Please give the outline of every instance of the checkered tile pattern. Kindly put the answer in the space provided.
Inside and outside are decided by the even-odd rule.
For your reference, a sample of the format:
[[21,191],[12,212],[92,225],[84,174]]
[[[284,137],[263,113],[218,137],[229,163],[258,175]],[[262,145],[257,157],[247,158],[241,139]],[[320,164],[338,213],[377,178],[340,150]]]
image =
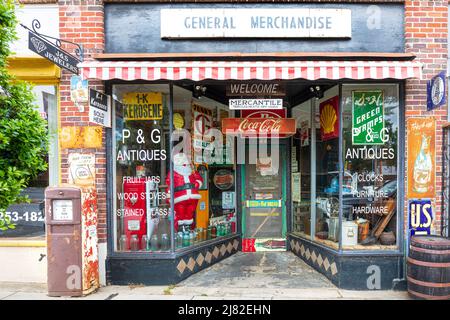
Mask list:
[[333,260],[331,263],[327,256],[322,256],[322,254],[314,250],[314,248],[305,246],[304,244],[292,238],[290,242],[291,249],[295,254],[302,257],[307,263],[318,266],[321,269],[326,273],[331,273],[332,276],[335,276],[339,271],[337,265]]
[[180,275],[186,272],[193,272],[196,266],[203,268],[209,266],[213,262],[213,258],[217,259],[221,258],[227,254],[230,254],[237,251],[239,245],[239,241],[237,239],[233,239],[227,243],[224,243],[210,247],[205,253],[200,252],[194,257],[185,258],[181,258],[179,262],[176,267],[180,274]]

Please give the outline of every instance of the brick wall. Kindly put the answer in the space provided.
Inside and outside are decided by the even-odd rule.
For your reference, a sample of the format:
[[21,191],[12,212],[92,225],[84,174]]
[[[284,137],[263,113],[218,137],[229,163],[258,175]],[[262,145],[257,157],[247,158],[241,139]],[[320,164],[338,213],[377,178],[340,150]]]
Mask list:
[[[409,117],[417,117],[434,116],[436,120],[437,133],[436,140],[436,196],[435,200],[436,224],[436,232],[440,232],[442,178],[441,180],[442,168],[442,126],[447,120],[447,107],[443,106],[431,112],[426,111],[427,98],[426,93],[426,84],[428,80],[440,72],[447,69],[448,41],[448,0],[443,1],[441,0],[427,1],[423,0],[405,1],[405,51],[413,53],[417,56],[417,60],[423,64],[423,80],[408,80],[406,84],[406,119]],[[404,215],[405,219],[406,230],[408,230],[408,214],[407,201],[405,201]],[[407,183],[405,183],[405,190],[407,190]]]
[[[104,18],[103,1],[99,0],[59,0],[60,38],[84,45],[84,59],[91,59],[94,54],[102,53],[104,50]],[[103,129],[102,148],[96,149],[61,149],[61,169],[62,183],[68,183],[68,154],[74,152],[96,153],[96,186],[98,194],[99,222],[98,233],[100,242],[106,242],[106,160],[105,133]],[[60,126],[89,126],[88,109],[86,106],[84,112],[79,112],[78,108],[70,101],[70,83],[71,73],[63,70],[60,85]],[[89,80],[89,86],[100,91],[105,90],[101,81]],[[72,45],[63,45],[68,52],[73,53],[74,48]]]

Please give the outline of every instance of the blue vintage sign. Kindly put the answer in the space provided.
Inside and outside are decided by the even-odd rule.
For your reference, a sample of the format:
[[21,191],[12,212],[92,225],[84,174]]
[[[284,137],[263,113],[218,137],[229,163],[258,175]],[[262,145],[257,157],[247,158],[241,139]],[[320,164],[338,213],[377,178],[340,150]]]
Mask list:
[[427,83],[427,110],[430,111],[441,106],[446,103],[446,88],[447,84],[446,79],[446,73],[447,72],[443,71],[429,81]]
[[419,200],[409,200],[409,222],[410,236],[415,235],[431,235],[431,227],[434,217],[433,212],[433,208],[431,199],[423,199]]

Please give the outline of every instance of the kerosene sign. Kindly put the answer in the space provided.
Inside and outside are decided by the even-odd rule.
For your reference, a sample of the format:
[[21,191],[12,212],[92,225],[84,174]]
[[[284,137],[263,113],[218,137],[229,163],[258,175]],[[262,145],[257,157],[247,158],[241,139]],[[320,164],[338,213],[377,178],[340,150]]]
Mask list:
[[352,26],[351,10],[347,9],[258,9],[217,9],[207,8],[205,9],[161,9],[160,17],[161,25],[161,38],[283,38],[351,38]]

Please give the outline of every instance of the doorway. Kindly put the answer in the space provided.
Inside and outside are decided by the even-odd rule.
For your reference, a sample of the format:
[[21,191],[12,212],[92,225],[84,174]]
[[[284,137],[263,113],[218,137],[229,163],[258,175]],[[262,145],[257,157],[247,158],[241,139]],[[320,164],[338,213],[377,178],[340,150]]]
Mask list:
[[242,217],[243,251],[253,252],[256,251],[286,251],[286,246],[287,216],[286,195],[288,194],[287,173],[287,139],[278,139],[264,144],[257,139],[249,139],[245,146],[246,160],[245,164],[241,165],[242,181]]

